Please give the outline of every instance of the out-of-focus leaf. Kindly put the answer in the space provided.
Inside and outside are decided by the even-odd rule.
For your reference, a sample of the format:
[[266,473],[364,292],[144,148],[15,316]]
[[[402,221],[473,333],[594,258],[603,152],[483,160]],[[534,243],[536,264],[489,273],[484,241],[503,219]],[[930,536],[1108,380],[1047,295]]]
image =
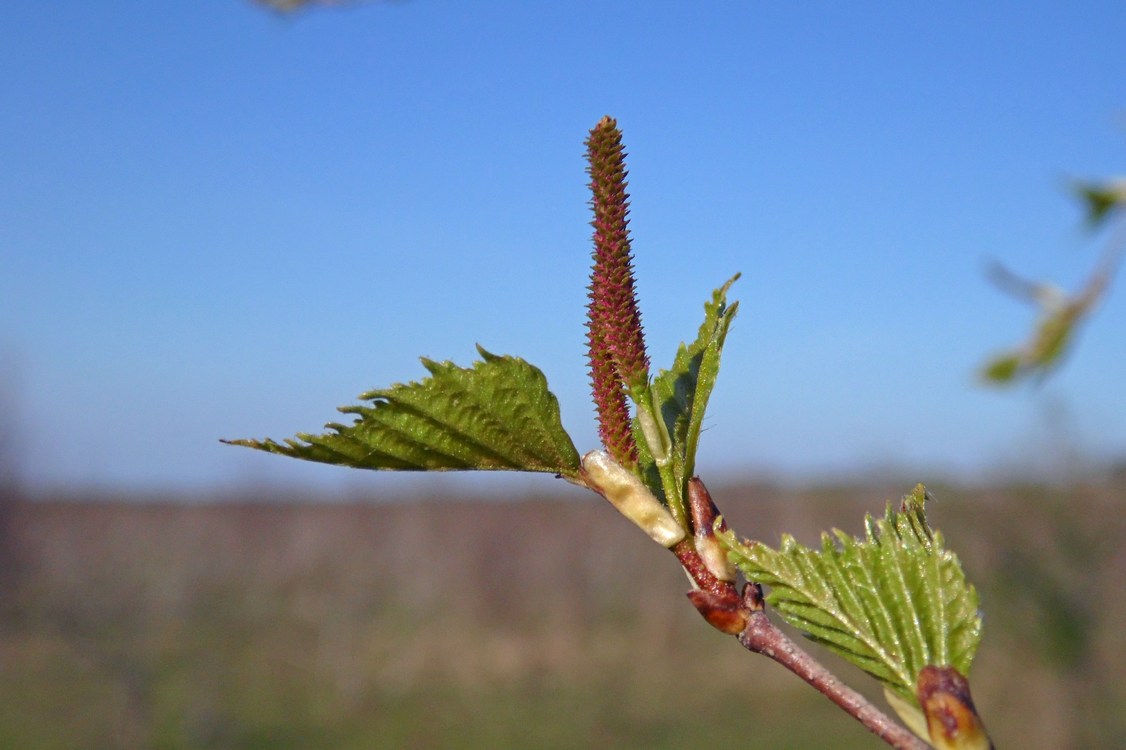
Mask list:
[[1123,209],[1126,205],[1126,181],[1121,179],[1098,184],[1094,183],[1080,183],[1075,186],[1075,190],[1086,206],[1088,224],[1094,227],[1101,225],[1114,211]]
[[944,548],[942,536],[927,525],[924,509],[926,491],[921,485],[903,499],[897,510],[890,503],[882,520],[867,516],[865,537],[860,540],[838,530],[823,534],[820,550],[803,547],[787,534],[777,550],[758,542],[739,542],[730,531],[718,534],[732,561],[748,579],[770,586],[767,601],[787,621],[811,638],[863,669],[906,700],[914,704],[916,681],[921,670],[928,665],[951,666],[966,675],[982,634],[977,592],[966,580],[957,557]]
[[557,398],[549,391],[544,373],[520,358],[493,355],[478,346],[483,360],[468,368],[422,359],[431,376],[421,381],[371,391],[359,397],[374,404],[342,407],[338,411],[359,416],[352,424],[331,423],[325,426],[331,431],[320,435],[302,433],[281,443],[271,440],[237,440],[225,442],[312,461],[377,470],[506,470],[555,473],[570,477],[578,475],[580,460],[573,443],[562,426]]
[[1117,253],[1107,255],[1079,293],[1070,297],[1056,287],[1024,280],[1000,266],[994,268],[991,275],[999,287],[1040,307],[1041,316],[1028,340],[1022,345],[993,356],[981,367],[980,376],[985,383],[997,385],[1008,385],[1030,376],[1044,377],[1062,362],[1080,325],[1092,312],[1105,293],[1117,261]]
[[1019,353],[1007,353],[998,355],[986,363],[981,372],[982,378],[987,381],[1001,384],[1011,382],[1020,370],[1024,357]]
[[[1108,245],[1100,263],[1091,274],[1083,289],[1071,297],[1053,286],[1024,280],[997,264],[991,270],[991,278],[1001,289],[1040,307],[1040,317],[1025,343],[997,354],[988,359],[979,372],[982,382],[995,385],[1009,385],[1030,377],[1043,378],[1062,362],[1079,326],[1091,313],[1105,294],[1122,252],[1122,244]],[[1080,182],[1072,188],[1085,204],[1088,224],[1093,228],[1101,227],[1112,215],[1120,214],[1126,206],[1126,180],[1120,179],[1100,183]]]

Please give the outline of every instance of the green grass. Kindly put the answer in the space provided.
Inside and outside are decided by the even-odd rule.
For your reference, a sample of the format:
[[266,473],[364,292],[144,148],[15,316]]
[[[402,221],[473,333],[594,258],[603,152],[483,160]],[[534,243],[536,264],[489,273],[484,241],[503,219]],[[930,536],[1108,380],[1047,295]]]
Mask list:
[[150,672],[138,705],[113,686],[123,678],[119,672],[82,669],[81,660],[54,653],[55,671],[38,671],[46,654],[29,655],[24,663],[12,665],[22,678],[5,681],[0,696],[0,746],[33,750],[148,747],[157,750],[192,750],[199,748],[295,750],[310,748],[419,748],[541,748],[545,750],[585,747],[672,749],[694,747],[797,748],[820,747],[830,737],[838,748],[872,748],[871,738],[812,693],[801,691],[760,694],[744,687],[725,690],[693,681],[638,684],[639,675],[629,675],[621,682],[597,675],[581,683],[536,680],[479,688],[433,683],[391,692],[372,686],[347,700],[330,687],[297,675],[284,676],[255,659],[226,664],[223,675],[208,674],[212,668],[181,664]]

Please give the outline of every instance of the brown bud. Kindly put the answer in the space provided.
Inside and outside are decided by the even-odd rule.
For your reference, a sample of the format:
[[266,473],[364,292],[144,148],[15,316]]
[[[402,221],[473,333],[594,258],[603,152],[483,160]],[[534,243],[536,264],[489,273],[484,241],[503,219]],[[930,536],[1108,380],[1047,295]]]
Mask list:
[[744,584],[742,594],[743,608],[750,612],[757,612],[765,609],[765,605],[764,596],[761,584],[752,582],[748,582]]
[[742,607],[742,603],[737,596],[723,596],[700,590],[689,591],[687,596],[707,622],[721,632],[731,635],[737,635],[745,629],[748,623],[748,612]]
[[918,676],[916,695],[927,721],[928,730],[932,743],[937,750],[992,750],[993,746],[973,703],[968,680],[952,667],[925,666]]
[[[688,484],[688,504],[694,530],[696,547],[702,560],[712,574],[720,581],[731,582],[736,581],[736,570],[727,557],[726,551],[716,538],[713,527],[719,514],[718,510],[700,477],[692,477]],[[720,520],[720,530],[726,530],[726,523]]]

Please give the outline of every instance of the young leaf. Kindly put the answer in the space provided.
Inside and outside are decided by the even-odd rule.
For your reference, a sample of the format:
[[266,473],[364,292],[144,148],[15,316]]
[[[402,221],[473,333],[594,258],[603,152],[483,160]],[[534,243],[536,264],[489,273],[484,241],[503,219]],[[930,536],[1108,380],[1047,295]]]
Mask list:
[[914,704],[917,676],[926,665],[951,666],[966,675],[982,634],[976,589],[968,584],[956,556],[943,547],[942,535],[928,527],[924,510],[925,490],[921,485],[903,499],[898,511],[889,504],[884,519],[865,518],[866,536],[860,540],[837,530],[823,536],[820,550],[803,547],[786,534],[778,551],[758,542],[740,543],[729,531],[720,535],[732,560],[747,578],[770,586],[767,602],[789,623],[884,683],[888,687]]
[[494,355],[478,347],[483,360],[468,368],[422,359],[431,376],[419,381],[371,391],[359,397],[374,404],[342,407],[338,411],[359,416],[352,424],[331,423],[325,426],[332,431],[319,435],[301,433],[281,444],[271,439],[224,441],[234,444],[312,461],[378,470],[507,470],[555,473],[574,478],[578,473],[581,459],[562,425],[556,397],[549,391],[543,372],[520,358]]
[[1117,264],[1120,253],[1112,248],[1090,276],[1083,289],[1072,296],[1055,287],[1022,279],[1001,266],[995,266],[990,273],[994,281],[1003,289],[1038,306],[1041,310],[1041,317],[1027,341],[1020,346],[1001,353],[988,360],[981,370],[982,381],[994,385],[1008,385],[1028,376],[1044,377],[1061,364],[1079,328],[1105,295]]
[[1126,209],[1126,179],[1120,178],[1102,183],[1093,183],[1085,182],[1075,185],[1075,191],[1082,201],[1086,204],[1088,224],[1093,227],[1098,227],[1114,212]]
[[[669,457],[683,498],[689,480],[694,472],[694,461],[706,407],[718,373],[722,350],[729,327],[738,307],[738,302],[727,305],[726,292],[741,275],[737,274],[715,291],[710,301],[705,304],[705,318],[699,329],[697,339],[690,344],[681,344],[671,370],[661,370],[649,386],[646,394],[666,427],[671,448]],[[650,450],[642,450],[640,458],[642,475],[652,474],[655,460]],[[647,449],[649,443],[639,434],[637,443]],[[639,410],[645,407],[639,403]]]

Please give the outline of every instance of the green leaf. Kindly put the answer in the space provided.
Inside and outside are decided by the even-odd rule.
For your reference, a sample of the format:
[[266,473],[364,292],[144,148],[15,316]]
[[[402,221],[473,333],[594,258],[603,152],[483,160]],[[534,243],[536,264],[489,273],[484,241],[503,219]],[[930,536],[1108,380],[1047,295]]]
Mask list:
[[919,705],[918,700],[908,700],[885,685],[883,690],[885,699],[909,729],[921,738],[929,740],[929,730],[926,717]]
[[1126,180],[1119,179],[1100,184],[1083,182],[1075,185],[1074,189],[1081,200],[1086,204],[1088,224],[1093,227],[1097,227],[1104,223],[1112,212],[1126,208]]
[[1025,358],[1021,352],[1005,353],[996,356],[988,361],[981,369],[981,378],[987,382],[997,384],[1006,384],[1012,382],[1020,372]]
[[966,675],[982,634],[977,592],[966,580],[957,557],[943,547],[942,535],[928,527],[924,510],[926,491],[921,485],[904,497],[897,511],[890,503],[883,519],[865,518],[866,536],[860,540],[838,530],[823,534],[820,550],[804,547],[786,534],[778,551],[758,542],[740,543],[730,531],[719,535],[731,558],[748,579],[770,586],[767,602],[787,621],[805,634],[856,665],[911,702],[915,702],[916,679],[925,665],[952,666]]
[[[648,408],[656,412],[667,430],[670,447],[669,459],[682,497],[686,491],[687,483],[693,474],[696,452],[707,404],[718,374],[722,350],[730,324],[737,311],[738,302],[727,305],[726,295],[730,287],[741,276],[737,273],[721,287],[715,290],[710,301],[705,304],[705,318],[699,329],[697,339],[691,344],[681,344],[671,369],[660,371],[643,394],[634,394],[639,409]],[[635,432],[639,447],[641,476],[649,482],[656,474],[656,461],[635,419]]]
[[1014,382],[1022,376],[1034,374],[1044,376],[1061,363],[1076,330],[1091,306],[1065,305],[1045,316],[1039,321],[1030,339],[1023,347],[999,354],[985,364],[981,371],[981,377],[987,383],[1002,385]]
[[374,404],[342,407],[338,411],[359,416],[352,424],[328,423],[328,433],[317,435],[302,433],[281,443],[270,440],[234,440],[229,443],[318,462],[378,470],[508,470],[577,475],[581,459],[562,425],[557,398],[549,391],[544,373],[520,358],[494,355],[478,347],[483,360],[468,368],[422,359],[431,377],[365,393],[359,397]]
[[992,275],[1001,288],[1040,307],[1041,315],[1030,336],[1023,344],[993,356],[981,367],[980,376],[983,382],[993,385],[1009,385],[1029,377],[1044,378],[1062,363],[1073,342],[1080,327],[1091,314],[1106,292],[1118,262],[1118,251],[1112,250],[1105,255],[1101,263],[1090,275],[1083,288],[1072,296],[1055,287],[1022,279],[1000,266],[995,267]]

